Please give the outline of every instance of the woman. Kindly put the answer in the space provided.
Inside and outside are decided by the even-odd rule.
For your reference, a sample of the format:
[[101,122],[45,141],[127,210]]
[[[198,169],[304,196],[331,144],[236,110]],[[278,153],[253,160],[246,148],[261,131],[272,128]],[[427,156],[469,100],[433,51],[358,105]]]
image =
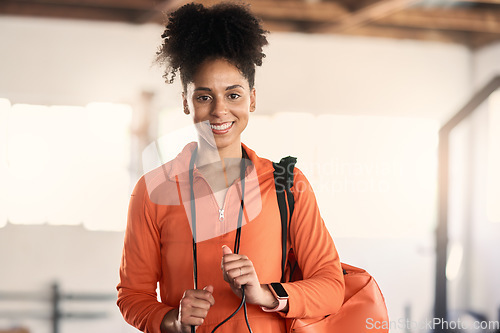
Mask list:
[[[187,4],[171,14],[164,35],[164,42],[158,53],[158,60],[167,64],[165,78],[171,83],[179,70],[183,88],[182,99],[185,113],[192,116],[199,133],[199,143],[189,143],[176,158],[141,178],[134,189],[131,200],[118,286],[118,305],[126,321],[144,332],[190,332],[193,325],[200,332],[210,332],[237,308],[244,294],[248,309],[247,318],[253,332],[286,332],[284,318],[316,317],[336,312],[343,302],[344,284],[339,259],[332,240],[322,220],[313,194],[306,178],[298,169],[294,170],[294,187],[295,209],[290,226],[290,240],[305,280],[280,284],[289,297],[276,297],[281,275],[281,227],[271,162],[258,156],[241,142],[241,134],[247,126],[249,115],[256,107],[256,91],[254,87],[255,66],[262,65],[262,47],[268,43],[259,21],[245,7],[232,4],[221,4],[207,8],[199,4]],[[247,329],[244,312],[240,311],[216,332],[240,332]],[[161,302],[157,301],[157,282],[160,290]]]

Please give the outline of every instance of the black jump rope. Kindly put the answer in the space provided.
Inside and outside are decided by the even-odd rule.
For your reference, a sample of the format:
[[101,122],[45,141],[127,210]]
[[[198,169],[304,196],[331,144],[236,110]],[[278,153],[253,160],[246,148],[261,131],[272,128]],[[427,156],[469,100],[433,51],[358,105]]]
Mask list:
[[[195,197],[193,184],[194,178],[194,163],[196,158],[198,146],[196,147],[190,159],[189,172],[190,189],[191,211],[193,242],[193,262],[194,284],[194,288],[198,290],[197,254],[196,225],[196,214]],[[243,149],[243,157],[241,161],[240,171],[241,189],[241,197],[237,228],[233,253],[238,254],[239,252],[241,233],[243,209],[244,205],[245,181],[246,160],[245,156],[246,154]],[[245,292],[245,288],[244,284],[241,288],[242,298],[239,307],[229,316],[215,327],[212,331],[213,333],[220,327],[236,315],[241,309],[243,306],[246,325],[250,333],[252,333],[248,319]],[[195,333],[195,326],[191,326],[191,333]]]

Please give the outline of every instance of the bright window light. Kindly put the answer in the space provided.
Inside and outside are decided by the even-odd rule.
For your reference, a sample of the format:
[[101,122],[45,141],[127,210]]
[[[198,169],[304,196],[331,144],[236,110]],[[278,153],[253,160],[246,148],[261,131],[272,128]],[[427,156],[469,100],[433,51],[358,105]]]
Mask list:
[[489,130],[488,161],[487,206],[487,217],[490,221],[500,223],[500,90],[498,90],[492,94],[489,99]]
[[438,122],[430,119],[391,117],[324,115],[317,116],[297,113],[271,115],[251,115],[243,140],[260,155],[278,161],[281,157],[289,155],[298,157],[298,167],[304,171],[314,189],[322,215],[331,232],[338,237],[401,237],[428,234],[435,226],[436,209]]
[[7,219],[7,197],[7,185],[8,181],[7,172],[7,127],[8,117],[10,109],[10,104],[9,100],[0,98],[0,228],[6,225]]
[[11,222],[17,224],[42,224],[48,221],[49,203],[50,198],[47,194],[51,187],[51,180],[46,174],[51,167],[50,163],[53,152],[50,148],[47,140],[52,134],[46,117],[49,113],[49,107],[43,106],[16,104],[11,107],[8,125],[7,140],[7,160],[9,175],[7,187],[8,191],[7,205],[8,209],[8,217]]
[[36,224],[71,225],[82,224],[87,228],[93,230],[123,230],[126,224],[126,215],[129,196],[129,171],[130,145],[129,130],[132,112],[130,106],[114,104],[90,104],[86,107],[60,106],[47,106],[16,104],[10,107],[3,107],[0,100],[0,118],[5,112],[9,114],[5,132],[6,151],[5,158],[7,179],[6,194],[6,214],[9,221],[14,224]]
[[158,131],[159,134],[157,139],[149,144],[142,152],[142,159],[143,173],[146,173],[175,158],[185,145],[191,142],[198,140],[198,136],[191,116],[187,116],[181,109],[166,109],[159,112]]
[[332,228],[337,235],[357,237],[405,237],[430,233],[434,229],[435,213],[437,155],[437,148],[439,124],[435,120],[412,118],[325,115],[320,117],[314,132],[318,139],[317,161],[314,184],[324,218],[332,223]]
[[463,259],[463,248],[461,244],[457,242],[452,244],[450,248],[449,255],[447,260],[446,269],[446,276],[447,280],[452,281],[456,279],[459,275]]
[[101,103],[92,103],[86,107],[89,130],[87,148],[90,158],[86,161],[87,169],[86,173],[88,182],[84,192],[86,196],[85,200],[88,204],[84,217],[84,226],[91,230],[125,230],[128,204],[130,198],[129,185],[130,179],[128,170],[130,157],[130,136],[129,131],[132,113],[130,106],[124,105]]

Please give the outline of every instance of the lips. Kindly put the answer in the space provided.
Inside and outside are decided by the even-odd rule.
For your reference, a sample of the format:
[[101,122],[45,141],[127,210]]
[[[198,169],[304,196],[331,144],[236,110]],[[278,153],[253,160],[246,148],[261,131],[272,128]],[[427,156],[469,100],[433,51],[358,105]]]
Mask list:
[[223,122],[225,123],[210,124],[210,128],[211,128],[213,133],[219,135],[227,133],[232,127],[234,123],[235,122]]

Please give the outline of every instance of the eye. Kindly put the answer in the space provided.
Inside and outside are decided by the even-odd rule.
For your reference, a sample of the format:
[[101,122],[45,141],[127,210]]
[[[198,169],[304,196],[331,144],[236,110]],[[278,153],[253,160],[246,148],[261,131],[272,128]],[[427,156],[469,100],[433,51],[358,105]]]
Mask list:
[[232,93],[228,95],[228,98],[231,100],[235,100],[241,97],[239,94],[235,93]]
[[206,102],[210,100],[211,98],[211,96],[207,95],[202,95],[197,97],[196,96],[196,100],[200,102]]

